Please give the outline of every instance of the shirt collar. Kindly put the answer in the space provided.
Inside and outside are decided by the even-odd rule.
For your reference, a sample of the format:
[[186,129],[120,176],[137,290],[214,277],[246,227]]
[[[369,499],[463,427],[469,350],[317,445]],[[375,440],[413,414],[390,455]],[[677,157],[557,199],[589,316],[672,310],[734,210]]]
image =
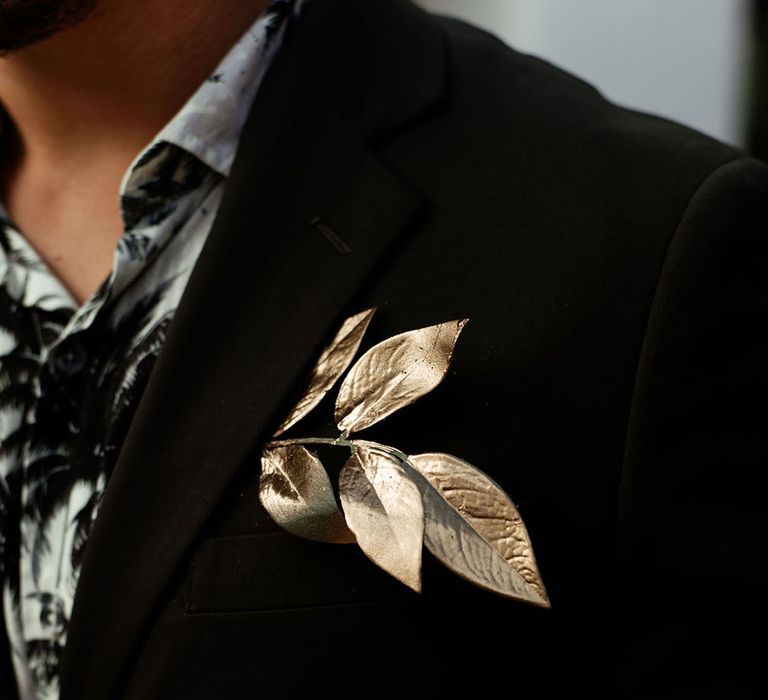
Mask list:
[[[161,142],[171,143],[192,154],[221,175],[228,176],[234,160],[242,128],[260,84],[273,57],[281,43],[289,19],[299,12],[305,0],[273,0],[221,61],[217,67],[137,158],[134,163],[140,162],[143,155]],[[133,167],[126,174],[128,180]]]

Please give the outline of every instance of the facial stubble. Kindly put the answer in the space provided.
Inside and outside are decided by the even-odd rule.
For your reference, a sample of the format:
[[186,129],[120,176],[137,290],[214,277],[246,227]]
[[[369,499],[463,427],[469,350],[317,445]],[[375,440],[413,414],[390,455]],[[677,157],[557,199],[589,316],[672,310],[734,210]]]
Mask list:
[[78,24],[87,18],[95,7],[97,0],[0,0],[0,56],[8,54],[46,39],[60,31]]

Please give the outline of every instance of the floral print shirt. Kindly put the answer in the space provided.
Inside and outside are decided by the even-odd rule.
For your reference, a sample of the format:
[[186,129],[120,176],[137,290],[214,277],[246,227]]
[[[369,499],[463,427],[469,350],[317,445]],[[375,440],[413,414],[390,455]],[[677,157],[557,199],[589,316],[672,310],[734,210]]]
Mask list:
[[111,274],[91,297],[79,306],[0,205],[0,576],[2,607],[21,699],[52,700],[58,697],[59,668],[84,552],[110,474],[192,268],[212,225],[236,151],[240,132],[259,85],[291,17],[300,10],[298,0],[274,0],[182,108],[137,157],[123,179],[120,194],[124,231],[116,248]]

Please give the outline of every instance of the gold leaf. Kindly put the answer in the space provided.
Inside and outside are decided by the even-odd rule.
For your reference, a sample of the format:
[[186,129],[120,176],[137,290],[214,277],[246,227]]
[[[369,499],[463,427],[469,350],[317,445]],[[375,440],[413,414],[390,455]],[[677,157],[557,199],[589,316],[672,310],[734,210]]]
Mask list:
[[431,453],[408,457],[408,463],[421,474],[432,488],[422,488],[425,516],[425,545],[435,556],[456,573],[483,587],[508,596],[544,607],[551,607],[538,571],[528,533],[516,508],[504,491],[486,475],[471,465],[451,455]]
[[364,429],[403,407],[413,402],[436,387],[446,375],[456,341],[467,319],[448,322],[396,335],[376,345],[365,353],[354,365],[342,383],[336,403],[335,418],[339,429],[346,434]]
[[354,451],[340,473],[340,497],[347,522],[363,552],[377,565],[417,592],[421,586],[421,564],[424,529],[424,515],[420,493],[399,460],[385,453],[362,446],[355,446]]
[[313,370],[309,385],[298,402],[274,434],[275,437],[286,431],[312,410],[320,402],[336,381],[348,367],[357,351],[375,310],[369,309],[350,317],[343,324],[331,343],[326,347]]
[[299,445],[280,445],[266,448],[263,452],[261,461],[262,467],[259,489],[261,503],[276,523],[292,534],[314,540],[333,543],[351,543],[356,539],[347,526],[334,498],[332,486],[325,470],[317,456]]

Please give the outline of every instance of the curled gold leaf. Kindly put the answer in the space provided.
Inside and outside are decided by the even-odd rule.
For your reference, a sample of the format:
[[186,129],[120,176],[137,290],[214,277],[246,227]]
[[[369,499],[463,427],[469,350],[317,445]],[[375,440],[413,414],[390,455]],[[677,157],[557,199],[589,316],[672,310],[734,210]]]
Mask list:
[[302,396],[274,434],[275,437],[286,431],[312,410],[320,402],[336,381],[348,367],[357,351],[375,310],[372,308],[356,314],[345,320],[340,329],[324,351],[313,369],[309,384]]
[[432,488],[422,488],[425,517],[425,546],[441,561],[458,574],[472,582],[501,594],[544,607],[551,607],[537,568],[530,539],[523,522],[515,506],[503,490],[485,474],[471,465],[451,455],[435,453],[408,456],[407,463],[419,472]]
[[318,457],[299,445],[280,445],[266,448],[262,453],[262,468],[259,487],[260,501],[275,522],[292,534],[314,540],[332,543],[350,543],[355,541],[354,535],[348,528],[335,500],[331,483]]
[[461,319],[403,333],[392,337],[372,347],[357,361],[343,381],[336,401],[335,416],[339,430],[347,434],[364,429],[416,400],[436,387],[446,375],[457,339],[468,319]]
[[374,563],[417,592],[421,589],[421,565],[424,528],[424,515],[420,493],[399,460],[383,452],[357,445],[341,472],[339,481],[341,501],[347,523],[362,550]]

